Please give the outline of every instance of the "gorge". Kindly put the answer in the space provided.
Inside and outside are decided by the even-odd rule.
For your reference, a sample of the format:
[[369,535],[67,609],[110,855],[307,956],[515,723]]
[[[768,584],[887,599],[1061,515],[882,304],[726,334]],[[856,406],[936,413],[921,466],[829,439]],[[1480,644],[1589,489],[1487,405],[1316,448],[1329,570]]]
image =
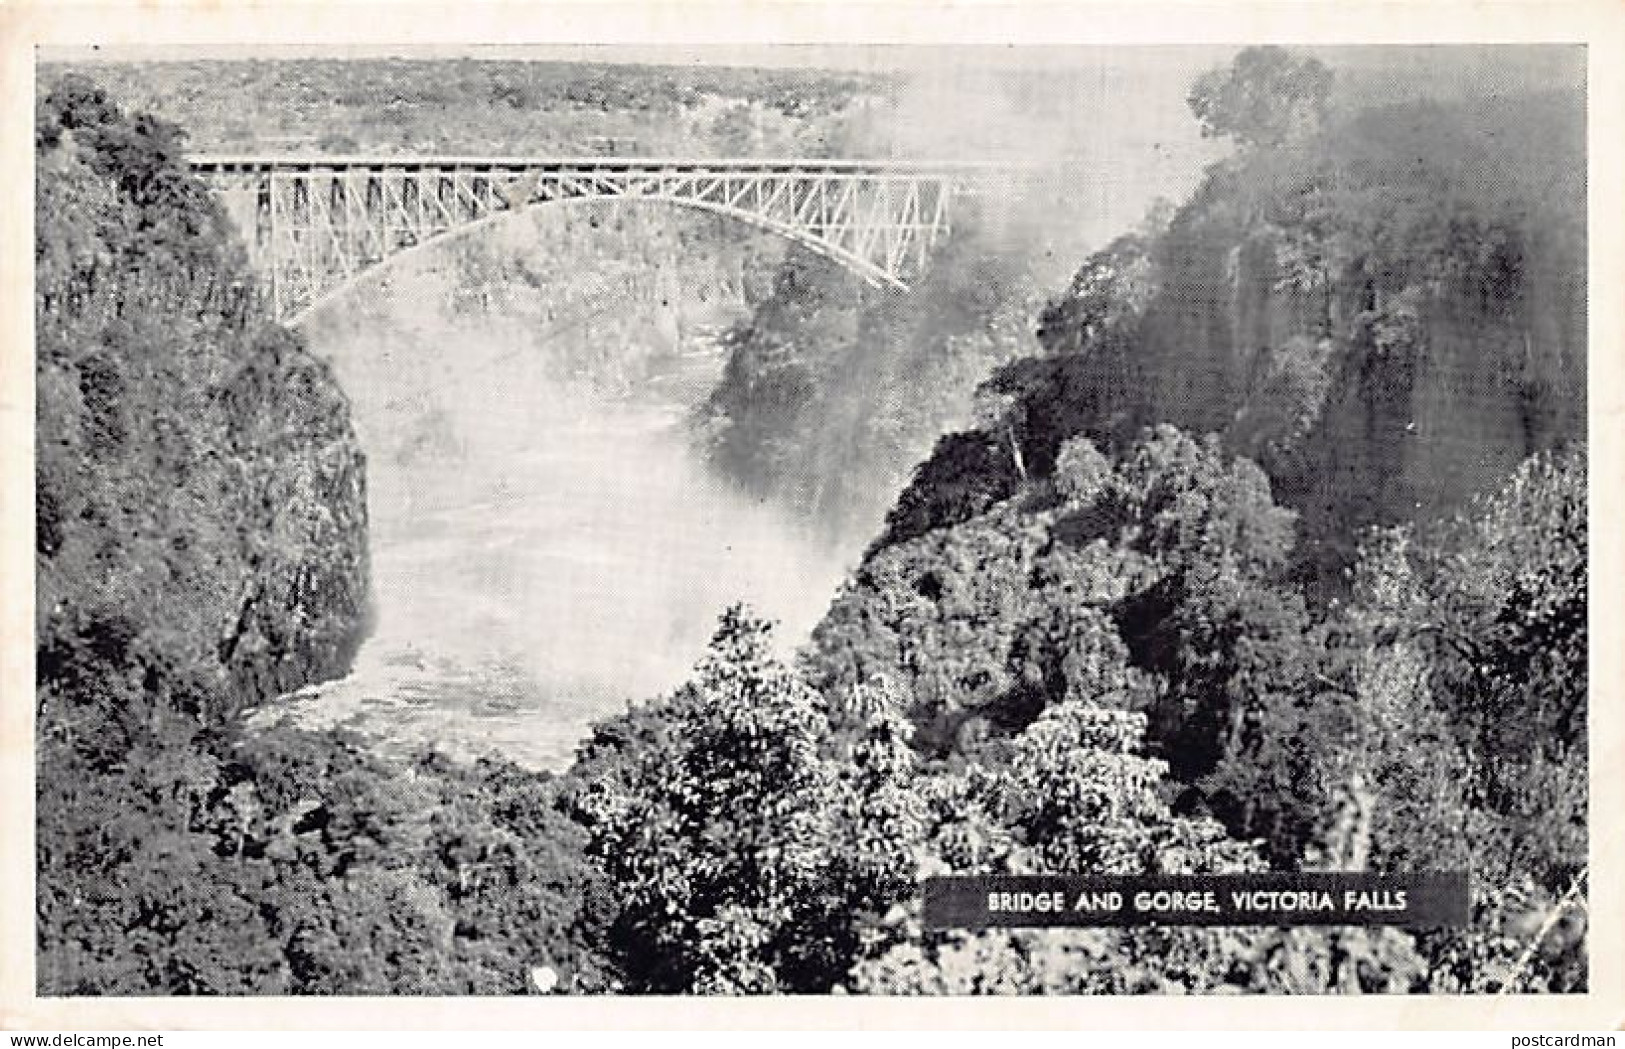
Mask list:
[[[557,147],[592,130],[720,155],[981,143],[1044,155],[1083,141],[1122,160],[1115,181],[1050,187],[959,223],[908,296],[866,287],[817,258],[708,218],[597,204],[527,213],[403,266],[287,330],[258,311],[237,232],[186,166],[182,131],[73,72],[45,69],[36,132],[37,984],[47,994],[526,994],[540,966],[564,993],[1478,993],[1585,989],[1588,767],[1584,60],[1565,48],[1305,55],[1262,46],[1232,54],[1080,59],[1073,73],[903,78],[811,71],[380,60],[105,65],[105,82],[175,107],[209,146],[286,131],[339,149]],[[930,872],[1147,874],[1431,869],[1473,870],[1472,924],[1440,929],[926,930],[919,921],[919,880]],[[266,128],[243,127],[217,85],[268,101]],[[876,100],[906,117],[963,102],[949,128],[876,120]]]

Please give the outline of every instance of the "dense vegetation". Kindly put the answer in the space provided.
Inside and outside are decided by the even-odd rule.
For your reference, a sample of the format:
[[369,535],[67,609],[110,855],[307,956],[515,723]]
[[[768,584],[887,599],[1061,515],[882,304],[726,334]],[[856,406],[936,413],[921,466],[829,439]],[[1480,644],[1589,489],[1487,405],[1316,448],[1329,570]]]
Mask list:
[[[1206,133],[1235,143],[1190,199],[1094,254],[1033,320],[1037,346],[1023,353],[1019,281],[1008,297],[948,265],[932,277],[918,323],[934,336],[925,344],[881,309],[832,298],[827,283],[787,269],[776,296],[735,332],[733,362],[704,422],[716,463],[748,487],[790,498],[898,468],[949,412],[922,420],[916,404],[929,389],[940,409],[966,390],[940,378],[1007,359],[978,390],[975,426],[942,436],[891,509],[884,529],[802,656],[806,679],[828,698],[884,681],[899,699],[919,756],[948,770],[1001,768],[1068,702],[1143,716],[1145,751],[1169,764],[1161,793],[1181,815],[1210,815],[1277,869],[1470,867],[1478,880],[1479,938],[1526,912],[1543,914],[1583,879],[1586,857],[1584,145],[1579,94],[1538,94],[1474,101],[1336,106],[1330,69],[1275,49],[1253,49],[1194,83],[1189,104]],[[1397,986],[1486,986],[1497,982],[1485,938],[1422,939]],[[1544,941],[1552,988],[1578,980],[1572,930]],[[858,360],[902,358],[898,381],[846,380]],[[983,309],[962,330],[950,302]],[[823,448],[843,448],[847,458],[825,473]],[[990,320],[1014,312],[1013,330]]]
[[[853,528],[886,512],[865,486],[901,490],[872,546],[800,654],[775,656],[770,625],[732,609],[688,685],[598,724],[569,773],[553,779],[494,761],[385,760],[344,735],[242,728],[234,713],[345,662],[363,611],[361,472],[342,396],[292,335],[254,323],[227,231],[176,162],[174,129],[120,112],[83,82],[65,81],[43,101],[40,122],[40,982],[46,992],[279,992],[1034,993],[1579,991],[1585,987],[1587,632],[1583,170],[1577,98],[1546,96],[1368,111],[1329,105],[1334,77],[1315,60],[1260,48],[1195,83],[1191,108],[1208,131],[1237,145],[1189,201],[1090,257],[1067,288],[1044,305],[1027,262],[972,231],[955,239],[911,301],[860,290],[793,253],[751,317],[728,335],[729,369],[700,417],[700,443],[738,483]],[[918,878],[936,874],[1463,869],[1473,871],[1473,922],[1463,929],[1181,929],[937,932],[920,927]]]
[[244,733],[234,715],[287,689],[343,671],[365,626],[367,577],[364,466],[342,392],[290,332],[260,323],[223,216],[180,164],[178,129],[145,116],[127,117],[90,83],[69,77],[42,99],[38,117],[37,763],[39,985],[43,993],[518,992],[534,959],[590,981],[570,948],[593,875],[578,857],[580,832],[551,814],[536,778],[496,764],[463,770],[427,758],[415,767],[388,767],[343,738],[282,730]]
[[[453,61],[381,58],[97,63],[94,76],[114,94],[143,109],[183,119],[198,148],[217,151],[367,153],[433,152],[445,155],[823,155],[868,132],[870,103],[889,86],[883,78],[860,74],[695,65],[688,67],[466,59]],[[47,79],[61,73],[47,66]]]

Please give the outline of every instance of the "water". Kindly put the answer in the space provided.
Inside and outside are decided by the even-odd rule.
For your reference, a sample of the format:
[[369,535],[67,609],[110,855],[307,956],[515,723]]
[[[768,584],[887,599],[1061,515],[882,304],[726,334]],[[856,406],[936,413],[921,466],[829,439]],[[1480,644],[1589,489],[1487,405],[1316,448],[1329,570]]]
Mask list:
[[[714,381],[721,361],[713,347],[701,346],[670,362],[628,398],[541,390],[516,381],[486,385],[472,402],[452,403],[455,454],[403,463],[372,454],[369,467],[376,628],[347,678],[302,690],[260,718],[288,718],[307,727],[347,726],[369,736],[385,751],[404,752],[428,745],[465,758],[493,751],[535,769],[562,769],[592,722],[679,686],[703,651],[722,609],[741,599],[778,621],[785,649],[805,638],[842,577],[842,561],[775,509],[746,500],[712,475],[688,452],[683,421],[690,406]],[[353,392],[359,416],[369,412],[368,397]]]

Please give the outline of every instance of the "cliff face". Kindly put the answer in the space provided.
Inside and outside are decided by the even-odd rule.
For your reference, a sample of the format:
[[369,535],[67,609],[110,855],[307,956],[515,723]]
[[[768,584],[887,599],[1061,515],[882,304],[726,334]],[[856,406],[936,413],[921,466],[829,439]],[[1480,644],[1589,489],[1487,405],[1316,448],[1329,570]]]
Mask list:
[[303,683],[344,673],[364,629],[368,584],[364,461],[350,423],[348,402],[327,370],[287,331],[257,323],[247,280],[221,214],[181,165],[175,129],[143,117],[127,118],[89,85],[69,80],[42,102],[37,145],[37,652],[42,734],[62,728],[55,714],[152,706],[188,712],[209,725]]
[[248,485],[253,494],[243,507],[244,575],[237,588],[241,597],[221,636],[219,654],[243,693],[262,698],[345,673],[364,632],[368,603],[366,464],[351,425],[349,404],[326,364],[314,359],[284,330],[268,330],[258,337],[255,361],[240,374],[231,394],[242,426],[235,436],[246,450],[257,451],[255,476]]
[[1360,114],[1299,146],[1244,154],[1211,173],[1207,187],[1175,220],[1160,244],[1161,293],[1146,311],[1140,337],[1148,362],[1149,420],[1224,433],[1235,450],[1265,465],[1283,499],[1303,513],[1306,536],[1321,547],[1321,567],[1334,568],[1351,554],[1346,538],[1361,525],[1432,521],[1495,486],[1529,456],[1585,436],[1584,111],[1577,98],[1555,93],[1456,106],[1405,105]]
[[1092,256],[1038,320],[1045,355],[1004,367],[986,386],[1015,404],[998,425],[945,440],[904,493],[882,545],[965,519],[1049,472],[1059,446],[1079,433],[1110,447],[1126,447],[1146,427],[1168,423],[1190,433],[1218,433],[1228,448],[1265,468],[1277,500],[1299,512],[1304,579],[1336,588],[1365,526],[1433,522],[1496,486],[1528,456],[1584,439],[1586,380],[1584,122],[1580,96],[1556,93],[1447,105],[1415,103],[1356,114],[1298,141],[1250,147],[1210,169],[1203,184],[1164,228],[1128,235]]
[[[256,304],[226,221],[181,162],[176,129],[144,117],[126,117],[89,83],[68,80],[44,97],[37,120],[36,305],[36,766],[38,987],[47,994],[243,991],[289,985],[266,961],[282,933],[263,919],[281,901],[317,898],[309,889],[268,890],[265,874],[235,868],[266,805],[249,801],[252,748],[288,745],[238,732],[237,712],[306,683],[345,673],[366,625],[368,578],[365,465],[343,396],[328,370],[291,333],[256,321]],[[320,767],[337,753],[317,750],[277,767]]]

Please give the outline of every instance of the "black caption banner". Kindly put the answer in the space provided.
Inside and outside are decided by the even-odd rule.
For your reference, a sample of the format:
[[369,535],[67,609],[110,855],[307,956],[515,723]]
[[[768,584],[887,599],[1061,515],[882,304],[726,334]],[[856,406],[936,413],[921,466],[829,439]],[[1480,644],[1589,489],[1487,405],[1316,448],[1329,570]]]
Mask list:
[[1049,876],[961,876],[929,878],[924,881],[924,924],[931,928],[1187,925],[1399,925],[1429,927],[1467,924],[1469,915],[1468,875],[1464,872],[1434,872],[1388,876],[1351,872],[1306,872],[1183,876],[1092,877]]

